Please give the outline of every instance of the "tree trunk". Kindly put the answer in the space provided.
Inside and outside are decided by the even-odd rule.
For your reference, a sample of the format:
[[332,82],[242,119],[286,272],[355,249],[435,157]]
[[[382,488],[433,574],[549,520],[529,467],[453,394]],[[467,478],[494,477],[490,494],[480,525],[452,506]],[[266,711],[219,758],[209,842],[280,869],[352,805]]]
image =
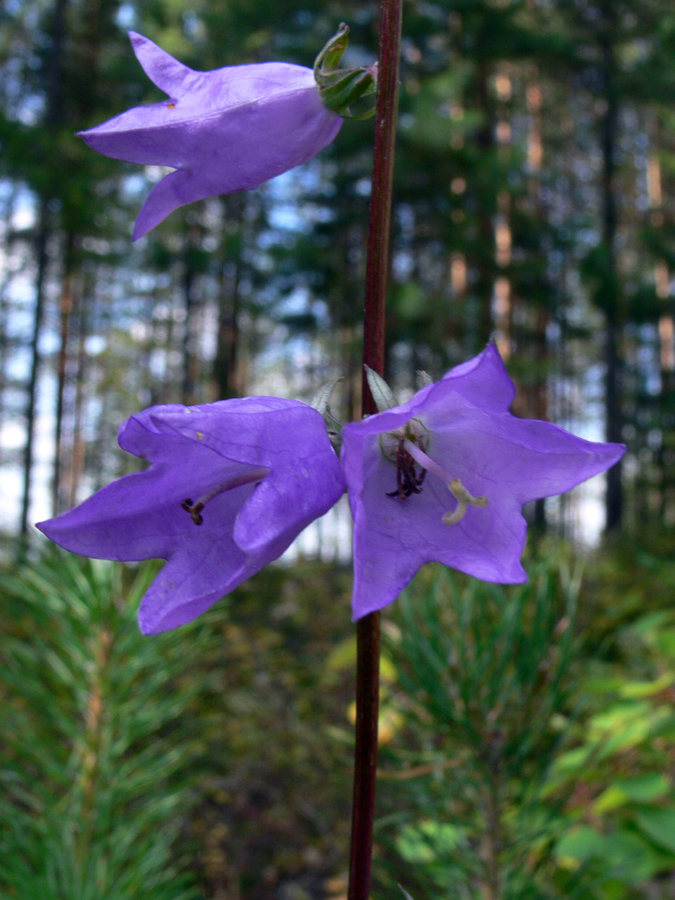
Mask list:
[[60,496],[63,446],[64,398],[68,365],[68,342],[71,316],[73,308],[73,255],[75,239],[71,233],[66,236],[66,245],[64,253],[65,260],[60,301],[60,342],[57,360],[57,381],[53,470],[52,485],[52,515],[57,516],[60,511]]
[[[39,340],[44,316],[45,286],[48,257],[47,253],[50,233],[50,217],[49,208],[51,197],[46,193],[40,196],[35,247],[36,271],[33,328],[30,346],[31,363],[25,412],[26,438],[23,456],[24,479],[19,531],[22,544],[27,534],[31,495],[34,448],[37,386],[41,362],[39,346]],[[53,9],[50,52],[45,74],[45,93],[46,101],[45,124],[48,130],[55,131],[62,118],[63,68],[65,36],[65,19],[68,0],[56,0]]]
[[35,291],[35,301],[30,349],[31,363],[25,411],[26,438],[23,455],[23,490],[19,532],[22,539],[26,537],[28,530],[28,523],[31,495],[35,429],[37,385],[41,361],[39,342],[44,315],[44,292],[48,259],[47,248],[49,236],[49,201],[43,197],[40,206],[35,250],[36,264]]
[[[492,190],[483,182],[478,188],[482,195],[479,199],[478,245],[476,254],[477,276],[475,289],[478,303],[477,338],[478,349],[483,349],[492,336],[493,325],[492,300],[494,285],[495,239],[493,223],[493,217],[496,207],[496,198]],[[484,117],[484,123],[477,135],[477,144],[488,161],[494,150],[494,111],[489,89],[490,71],[487,64],[481,62],[478,75],[478,105]],[[481,174],[485,175],[489,164],[485,162]]]
[[[605,312],[605,359],[606,367],[605,390],[606,441],[621,442],[623,421],[621,399],[622,369],[621,343],[622,331],[619,280],[616,258],[616,240],[618,225],[615,179],[619,113],[616,80],[616,64],[612,40],[615,17],[608,2],[603,5],[604,25],[601,41],[603,66],[604,96],[606,107],[601,126],[601,143],[603,167],[602,190],[602,234],[605,251],[606,269],[601,302]],[[611,531],[620,528],[622,517],[622,467],[620,462],[607,471],[606,506],[606,530]]]

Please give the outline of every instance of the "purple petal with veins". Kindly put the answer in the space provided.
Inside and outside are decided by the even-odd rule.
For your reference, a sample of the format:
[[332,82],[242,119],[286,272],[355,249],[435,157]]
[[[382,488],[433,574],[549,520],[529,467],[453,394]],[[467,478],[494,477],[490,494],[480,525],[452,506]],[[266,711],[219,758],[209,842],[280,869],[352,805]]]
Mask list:
[[307,525],[331,508],[345,490],[344,477],[320,413],[303,403],[268,397],[256,397],[189,407],[173,405],[155,406],[131,417],[120,429],[119,446],[152,463],[150,469],[118,479],[70,511],[37,525],[47,536],[66,549],[87,556],[125,561],[162,558],[168,561],[142,600],[138,621],[144,634],[164,631],[189,622],[269,562],[279,557]]
[[521,511],[526,502],[564,492],[615,464],[625,453],[624,445],[591,442],[577,437],[550,423],[516,418],[508,411],[516,391],[494,344],[476,358],[452,370],[436,384],[425,387],[403,405],[344,427],[342,456],[354,521],[354,573],[353,614],[357,619],[392,602],[425,562],[437,561],[484,580],[501,583],[518,583],[528,580],[520,561],[526,537],[526,523]]
[[323,105],[311,68],[282,63],[266,63],[228,67],[201,73],[181,64],[147,38],[132,32],[130,36],[137,57],[149,78],[170,98],[157,104],[134,108],[96,127],[79,133],[89,146],[103,155],[143,165],[163,165],[177,170],[165,176],[151,191],[137,220],[132,240],[140,238],[178,207],[207,197],[252,189],[270,179],[309,160],[335,139],[343,119]]

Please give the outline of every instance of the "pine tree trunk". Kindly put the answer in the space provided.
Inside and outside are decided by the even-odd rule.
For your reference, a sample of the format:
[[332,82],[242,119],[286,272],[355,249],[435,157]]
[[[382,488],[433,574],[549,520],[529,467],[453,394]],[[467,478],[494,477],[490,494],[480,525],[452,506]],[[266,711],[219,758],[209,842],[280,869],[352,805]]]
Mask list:
[[68,365],[68,344],[71,316],[73,308],[73,264],[74,238],[73,234],[67,234],[64,255],[65,261],[59,309],[60,317],[60,341],[57,359],[57,386],[56,397],[54,451],[52,485],[52,515],[57,516],[60,511],[60,497],[63,444],[64,398]]
[[88,324],[86,304],[83,299],[79,304],[79,312],[77,324],[78,333],[77,368],[75,378],[75,397],[73,415],[73,427],[68,504],[69,508],[76,505],[79,499],[79,490],[85,466],[85,446],[83,432],[85,401],[85,392],[87,369],[86,341]]
[[[605,25],[602,36],[602,45],[604,88],[606,107],[602,121],[601,144],[603,167],[602,190],[602,234],[606,257],[606,270],[601,300],[605,313],[605,359],[606,369],[605,392],[606,440],[610,442],[622,442],[622,415],[621,390],[623,367],[621,352],[622,327],[621,320],[619,277],[616,259],[616,240],[618,224],[615,177],[619,113],[616,80],[616,65],[612,40],[614,17],[610,6],[606,3],[603,7]],[[620,462],[607,471],[606,506],[606,530],[611,531],[620,528],[622,517],[622,467]]]
[[[35,247],[36,272],[35,283],[35,300],[30,353],[31,360],[25,412],[26,438],[23,456],[23,493],[21,507],[19,534],[22,544],[27,534],[31,495],[35,432],[37,386],[41,363],[39,342],[44,315],[46,274],[48,262],[48,246],[50,234],[50,198],[46,193],[40,196]],[[56,0],[53,10],[49,56],[45,74],[45,93],[46,101],[45,124],[48,130],[55,131],[63,116],[62,100],[63,86],[63,70],[67,0]]]
[[49,201],[44,197],[40,203],[35,249],[36,266],[35,287],[35,301],[33,317],[33,326],[30,347],[30,355],[31,361],[25,412],[26,437],[23,455],[23,489],[19,532],[22,539],[27,536],[32,483],[35,431],[37,386],[41,361],[39,343],[44,315],[44,296],[48,256],[47,249],[49,237]]
[[[482,195],[479,205],[480,209],[478,227],[479,240],[476,257],[477,271],[476,291],[478,302],[477,341],[477,349],[482,349],[491,338],[493,328],[492,299],[494,284],[494,265],[495,243],[493,220],[496,204],[492,191],[487,189],[485,184],[481,184],[479,190]],[[478,80],[478,102],[479,108],[484,117],[484,123],[477,134],[477,145],[484,152],[486,161],[490,158],[494,150],[494,113],[489,90],[490,71],[487,64],[481,63],[479,67]],[[489,176],[487,161],[483,165],[482,174]]]

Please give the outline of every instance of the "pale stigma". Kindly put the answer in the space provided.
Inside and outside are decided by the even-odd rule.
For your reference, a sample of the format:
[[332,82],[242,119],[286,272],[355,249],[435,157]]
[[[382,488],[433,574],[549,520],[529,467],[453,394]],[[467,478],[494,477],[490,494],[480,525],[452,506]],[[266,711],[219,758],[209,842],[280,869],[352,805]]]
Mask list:
[[422,468],[428,471],[444,483],[457,501],[455,509],[444,514],[442,518],[443,523],[447,525],[455,525],[464,517],[469,505],[476,507],[485,507],[488,503],[488,498],[482,495],[474,497],[463,485],[459,478],[451,478],[441,466],[429,457],[423,450],[406,437],[404,441],[404,448]]
[[195,525],[201,525],[204,521],[201,512],[209,501],[220,494],[250,483],[262,481],[269,473],[270,469],[266,467],[258,467],[241,473],[215,485],[204,493],[195,501],[189,498],[181,501],[181,507],[189,513]]

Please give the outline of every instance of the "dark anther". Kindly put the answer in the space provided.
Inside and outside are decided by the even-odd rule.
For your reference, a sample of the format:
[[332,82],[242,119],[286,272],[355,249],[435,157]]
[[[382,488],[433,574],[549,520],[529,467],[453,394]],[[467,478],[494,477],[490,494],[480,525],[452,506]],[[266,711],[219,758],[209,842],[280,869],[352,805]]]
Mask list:
[[[390,497],[398,496],[402,500],[408,498],[414,493],[420,493],[423,482],[427,471],[423,468],[418,476],[415,467],[415,461],[411,455],[405,448],[405,439],[402,438],[399,442],[396,455],[397,467],[397,490],[385,494]],[[424,446],[420,439],[419,443],[420,449],[424,451]]]
[[181,502],[181,507],[191,515],[192,520],[196,525],[200,525],[203,523],[203,519],[200,513],[204,507],[204,503],[193,504],[192,499],[187,498]]

